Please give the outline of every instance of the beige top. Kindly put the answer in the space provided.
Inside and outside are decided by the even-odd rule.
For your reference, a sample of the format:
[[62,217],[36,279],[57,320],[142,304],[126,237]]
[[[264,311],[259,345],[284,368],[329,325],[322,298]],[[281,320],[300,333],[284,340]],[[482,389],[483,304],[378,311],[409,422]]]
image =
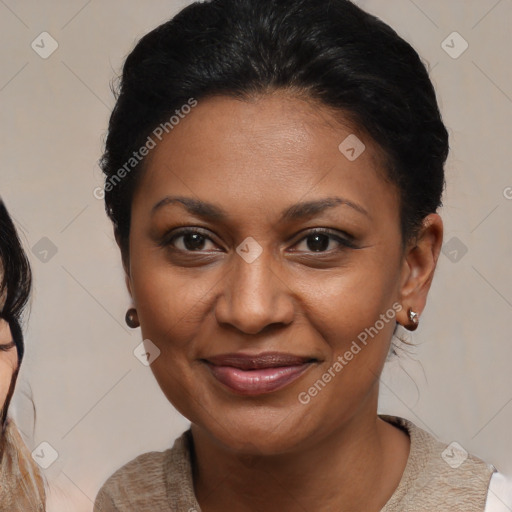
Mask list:
[[[385,420],[403,429],[411,438],[410,454],[399,486],[381,512],[484,512],[490,480],[494,468],[470,454],[465,459],[465,452],[437,441],[434,437],[407,420],[388,416],[380,416]],[[172,448],[163,452],[150,452],[137,457],[113,474],[101,488],[96,499],[94,512],[202,512],[195,497],[190,456],[192,439],[190,429],[176,440]]]
[[33,460],[14,423],[8,418],[5,430],[0,441],[0,512],[45,512],[45,492],[44,483],[38,468]]

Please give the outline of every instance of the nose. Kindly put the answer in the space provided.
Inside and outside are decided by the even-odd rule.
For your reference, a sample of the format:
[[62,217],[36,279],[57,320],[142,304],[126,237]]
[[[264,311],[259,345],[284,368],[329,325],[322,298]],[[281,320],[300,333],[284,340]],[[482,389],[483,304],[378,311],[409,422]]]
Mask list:
[[271,326],[287,325],[292,322],[294,315],[294,304],[293,293],[285,279],[276,269],[277,265],[271,266],[271,257],[266,257],[264,252],[250,264],[237,255],[233,264],[224,281],[222,292],[218,298],[215,309],[215,316],[220,325],[230,325],[247,334],[257,334]]

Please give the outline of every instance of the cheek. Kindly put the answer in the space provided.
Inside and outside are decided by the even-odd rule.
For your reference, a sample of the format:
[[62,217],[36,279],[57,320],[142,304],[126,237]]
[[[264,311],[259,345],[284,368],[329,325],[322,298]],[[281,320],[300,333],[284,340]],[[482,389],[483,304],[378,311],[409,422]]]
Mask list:
[[175,348],[183,347],[193,334],[195,328],[204,318],[207,313],[209,305],[206,300],[209,291],[215,283],[216,271],[204,272],[181,272],[161,263],[142,262],[133,268],[132,275],[132,283],[134,303],[137,309],[143,336],[150,339],[156,343],[167,343]]
[[206,272],[197,270],[173,268],[160,256],[153,256],[150,250],[139,251],[134,242],[131,255],[132,289],[133,298],[140,322],[143,339],[150,339],[160,350],[159,356],[151,363],[151,369],[163,392],[173,405],[191,419],[190,405],[186,405],[195,394],[200,384],[194,374],[190,364],[197,356],[197,340],[207,337],[204,332],[211,325],[207,320],[207,315],[211,313],[211,290],[220,279],[222,270],[212,269]]
[[0,408],[3,407],[8,393],[12,378],[17,366],[17,362],[16,349],[14,348],[6,352],[0,352]]
[[[321,368],[305,381],[299,397],[302,404],[309,404],[307,409],[318,416],[330,415],[335,423],[340,420],[338,414],[343,416],[357,409],[372,393],[388,354],[391,339],[396,323],[396,312],[393,306],[398,309],[397,297],[398,255],[384,261],[370,252],[351,268],[346,268],[335,274],[323,275],[319,273],[315,278],[314,286],[303,287],[302,292],[309,322],[314,332],[319,333],[324,344],[326,359]],[[333,409],[339,412],[333,414]]]
[[202,395],[201,388],[202,384],[195,374],[192,361],[196,359],[197,339],[203,337],[199,329],[203,329],[206,312],[204,297],[213,284],[205,273],[201,279],[193,279],[170,269],[149,265],[146,272],[132,272],[133,298],[140,322],[143,339],[152,341],[160,351],[157,358],[152,363],[150,368],[163,393],[178,411],[191,421],[200,421],[196,414],[201,408],[199,403]]
[[361,333],[376,323],[382,314],[388,313],[384,327],[379,321],[378,326],[382,332],[382,338],[390,337],[395,324],[393,305],[398,298],[397,285],[399,274],[398,256],[392,256],[385,262],[374,256],[374,250],[362,255],[355,264],[335,272],[311,274],[311,279],[304,275],[296,274],[290,282],[301,283],[295,286],[302,301],[301,307],[306,313],[308,321],[334,349],[341,350]]

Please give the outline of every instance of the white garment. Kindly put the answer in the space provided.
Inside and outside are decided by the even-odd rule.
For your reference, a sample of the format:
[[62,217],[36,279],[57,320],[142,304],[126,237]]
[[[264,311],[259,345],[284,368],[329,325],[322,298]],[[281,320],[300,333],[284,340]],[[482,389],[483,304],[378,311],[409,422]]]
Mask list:
[[484,512],[512,512],[512,479],[506,477],[500,473],[494,473],[491,478],[488,491],[486,504]]

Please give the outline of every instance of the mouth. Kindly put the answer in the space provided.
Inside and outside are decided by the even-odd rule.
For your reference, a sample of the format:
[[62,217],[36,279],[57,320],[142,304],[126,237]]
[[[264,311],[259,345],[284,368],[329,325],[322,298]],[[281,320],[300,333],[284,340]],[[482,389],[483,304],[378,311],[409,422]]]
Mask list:
[[281,389],[289,385],[303,375],[317,360],[313,358],[274,352],[254,355],[238,353],[213,356],[203,360],[216,380],[237,394],[253,396],[267,394]]

